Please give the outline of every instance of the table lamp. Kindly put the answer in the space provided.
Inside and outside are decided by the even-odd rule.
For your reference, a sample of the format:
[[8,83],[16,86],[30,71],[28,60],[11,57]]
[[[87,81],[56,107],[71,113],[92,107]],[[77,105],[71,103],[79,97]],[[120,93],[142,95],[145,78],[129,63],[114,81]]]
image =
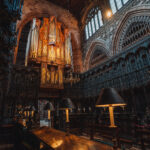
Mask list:
[[29,107],[31,108],[29,109],[31,113],[31,117],[35,117],[34,116],[35,107],[33,105]]
[[59,105],[59,109],[61,110],[65,110],[66,114],[66,118],[67,130],[67,136],[69,133],[69,121],[70,123],[69,118],[69,110],[74,109],[74,106],[70,98],[65,98],[61,100]]
[[59,107],[60,110],[65,110],[66,114],[66,122],[69,122],[69,110],[73,109],[74,107],[74,106],[70,98],[66,98],[62,100],[61,101]]
[[48,112],[48,116],[49,126],[52,126],[50,125],[51,115],[51,111],[54,111],[55,110],[53,104],[50,102],[49,102],[45,105],[44,110],[47,110]]
[[25,106],[24,108],[24,112],[25,118],[28,118],[29,117],[29,113],[30,109],[29,106]]
[[126,105],[123,99],[122,98],[117,92],[114,88],[103,88],[100,93],[99,97],[96,103],[96,107],[109,107],[110,122],[110,126],[108,127],[114,128],[118,126],[115,126],[114,119],[114,115],[113,111],[114,107],[123,106],[125,106]]

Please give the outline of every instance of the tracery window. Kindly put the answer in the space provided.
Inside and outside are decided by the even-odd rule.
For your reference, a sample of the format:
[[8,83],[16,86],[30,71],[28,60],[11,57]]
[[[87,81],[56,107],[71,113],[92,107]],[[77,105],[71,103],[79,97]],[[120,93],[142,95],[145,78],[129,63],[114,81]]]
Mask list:
[[150,23],[149,23],[142,21],[137,21],[139,22],[134,22],[129,26],[127,31],[126,32],[125,37],[124,35],[122,47],[123,49],[130,45],[131,45],[136,42],[140,39],[144,37],[145,36],[149,35],[150,33]]
[[101,12],[98,7],[94,7],[96,8],[92,8],[89,12],[87,16],[85,28],[85,34],[86,40],[94,34],[103,24],[102,16]]
[[129,0],[110,0],[110,4],[112,11],[113,14],[115,14],[122,6],[126,4]]

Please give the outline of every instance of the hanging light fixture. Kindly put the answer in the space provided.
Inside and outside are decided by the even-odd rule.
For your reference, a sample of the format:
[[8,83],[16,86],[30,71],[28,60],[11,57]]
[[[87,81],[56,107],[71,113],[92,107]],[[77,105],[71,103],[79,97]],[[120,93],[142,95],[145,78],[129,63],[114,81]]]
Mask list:
[[69,84],[70,83],[72,87],[72,84],[74,84],[80,81],[80,77],[78,73],[73,73],[72,69],[71,71],[67,72],[66,75],[65,77],[64,75],[64,83]]

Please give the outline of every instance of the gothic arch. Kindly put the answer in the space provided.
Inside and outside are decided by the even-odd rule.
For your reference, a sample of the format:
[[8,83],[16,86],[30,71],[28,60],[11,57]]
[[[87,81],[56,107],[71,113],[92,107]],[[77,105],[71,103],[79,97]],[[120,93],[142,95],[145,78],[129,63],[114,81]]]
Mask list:
[[116,31],[114,35],[111,47],[112,50],[114,55],[122,51],[123,49],[124,39],[128,31],[129,27],[131,27],[131,25],[135,23],[136,24],[140,22],[143,22],[148,24],[149,26],[150,22],[150,15],[149,13],[150,9],[150,5],[142,5],[134,7],[125,14],[123,18],[120,22]]
[[85,8],[84,11],[83,15],[81,19],[82,27],[82,29],[84,29],[86,20],[86,18],[91,8],[92,8],[96,5],[95,2],[91,2],[88,6],[88,7]]
[[[110,53],[105,43],[105,41],[99,39],[97,40],[96,40],[93,42],[92,43],[90,46],[89,50],[88,50],[84,59],[84,71],[86,71],[90,69],[92,67],[90,65],[91,59],[93,56],[95,51],[99,49],[100,50],[102,54],[106,55],[107,58],[110,57]],[[100,63],[97,64],[95,65],[98,65]],[[101,63],[103,62],[99,62]]]

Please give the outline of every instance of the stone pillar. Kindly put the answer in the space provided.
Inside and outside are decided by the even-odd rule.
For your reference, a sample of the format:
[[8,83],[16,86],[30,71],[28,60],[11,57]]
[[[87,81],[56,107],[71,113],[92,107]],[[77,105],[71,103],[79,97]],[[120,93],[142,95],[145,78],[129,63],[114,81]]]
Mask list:
[[0,3],[0,19],[1,17],[0,26],[0,49],[0,84],[1,82],[0,89],[1,93],[0,100],[0,119],[2,119],[6,117],[7,115],[6,111],[7,112],[8,101],[8,96],[10,91],[11,73],[12,64],[13,56],[13,50],[16,44],[16,21],[20,18],[21,14],[21,11],[22,7],[19,7],[23,5],[23,1],[22,0],[18,0],[18,3],[15,1],[2,0]]
[[81,67],[83,66],[82,63],[82,54],[80,49],[73,49],[73,60],[74,68],[74,72],[82,72],[83,68]]

